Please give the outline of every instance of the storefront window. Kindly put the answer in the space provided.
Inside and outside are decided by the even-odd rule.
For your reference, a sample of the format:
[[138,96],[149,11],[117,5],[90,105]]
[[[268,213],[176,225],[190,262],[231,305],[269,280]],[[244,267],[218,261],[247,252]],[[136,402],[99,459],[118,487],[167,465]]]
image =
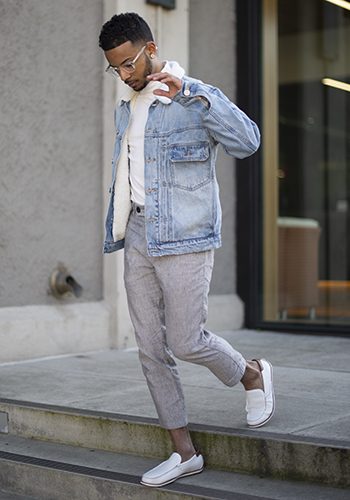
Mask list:
[[267,321],[332,324],[350,324],[350,3],[326,0],[263,0],[263,212],[263,261],[262,320]]

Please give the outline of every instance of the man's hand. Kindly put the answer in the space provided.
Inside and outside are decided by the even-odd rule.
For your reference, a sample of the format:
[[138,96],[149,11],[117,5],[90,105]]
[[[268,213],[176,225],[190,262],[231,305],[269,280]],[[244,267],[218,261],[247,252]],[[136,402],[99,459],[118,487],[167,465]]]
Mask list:
[[162,72],[163,73],[157,73],[147,76],[148,81],[158,81],[163,84],[163,83],[167,85],[169,89],[168,91],[158,89],[153,92],[155,95],[167,97],[172,99],[175,95],[182,87],[182,83],[183,83],[181,79],[171,74]]

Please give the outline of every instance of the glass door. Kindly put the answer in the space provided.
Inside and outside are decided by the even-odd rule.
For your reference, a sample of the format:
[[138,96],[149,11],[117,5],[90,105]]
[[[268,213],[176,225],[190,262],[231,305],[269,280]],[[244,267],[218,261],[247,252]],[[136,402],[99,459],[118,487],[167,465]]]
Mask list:
[[262,149],[263,153],[262,220],[263,233],[262,322],[350,325],[350,2],[334,0],[263,0],[262,54],[263,80],[263,98]]

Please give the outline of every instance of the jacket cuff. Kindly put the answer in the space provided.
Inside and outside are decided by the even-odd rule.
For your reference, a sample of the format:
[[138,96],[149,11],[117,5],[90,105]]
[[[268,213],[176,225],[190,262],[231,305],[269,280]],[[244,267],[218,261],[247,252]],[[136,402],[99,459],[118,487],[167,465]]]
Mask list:
[[189,82],[185,80],[182,85],[182,88],[178,92],[172,99],[185,107],[186,107],[199,101],[203,102],[206,105],[207,109],[210,108],[210,103],[208,99],[203,95],[198,95],[198,91],[197,84],[193,82]]

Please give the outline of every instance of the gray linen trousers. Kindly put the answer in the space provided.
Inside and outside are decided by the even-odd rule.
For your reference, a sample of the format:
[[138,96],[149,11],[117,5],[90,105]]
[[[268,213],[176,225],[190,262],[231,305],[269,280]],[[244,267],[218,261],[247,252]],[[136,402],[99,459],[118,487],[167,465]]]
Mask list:
[[234,386],[240,381],[245,371],[246,363],[242,355],[223,339],[204,329],[207,316],[208,296],[214,259],[214,250],[186,254],[152,257],[147,254],[144,208],[134,204],[127,227],[125,242],[125,264],[124,277],[130,314],[134,329],[143,371],[158,414],[160,425],[167,429],[175,429],[183,427],[188,424],[183,390],[174,358],[206,366],[227,386]]

